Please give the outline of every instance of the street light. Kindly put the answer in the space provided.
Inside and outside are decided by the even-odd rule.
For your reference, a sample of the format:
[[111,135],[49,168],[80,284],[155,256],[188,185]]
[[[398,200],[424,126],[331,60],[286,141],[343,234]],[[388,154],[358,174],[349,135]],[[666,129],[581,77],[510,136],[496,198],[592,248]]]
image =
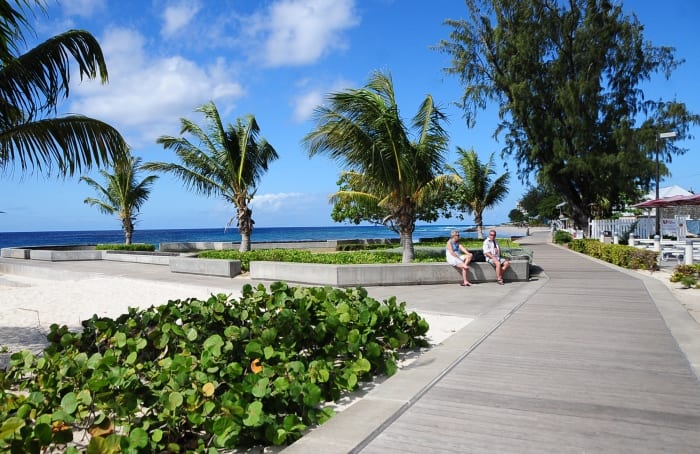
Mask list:
[[[656,196],[655,198],[658,202],[659,196],[660,169],[659,158],[659,148],[660,148],[658,143],[659,139],[670,139],[676,137],[677,133],[675,131],[659,133],[656,140]],[[660,215],[661,211],[658,205],[655,209],[655,227],[656,235],[659,235],[659,239],[662,237],[660,225]]]

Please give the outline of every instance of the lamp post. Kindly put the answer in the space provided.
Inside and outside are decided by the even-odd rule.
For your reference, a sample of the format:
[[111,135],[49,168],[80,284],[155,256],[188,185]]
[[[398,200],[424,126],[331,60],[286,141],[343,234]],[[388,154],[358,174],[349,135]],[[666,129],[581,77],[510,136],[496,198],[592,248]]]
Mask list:
[[[675,131],[659,133],[656,140],[656,196],[655,198],[658,202],[659,198],[660,170],[659,157],[659,153],[660,149],[659,144],[659,139],[668,139],[676,137],[677,133]],[[656,234],[660,238],[662,237],[660,225],[660,215],[661,211],[658,205],[655,209],[655,228]]]

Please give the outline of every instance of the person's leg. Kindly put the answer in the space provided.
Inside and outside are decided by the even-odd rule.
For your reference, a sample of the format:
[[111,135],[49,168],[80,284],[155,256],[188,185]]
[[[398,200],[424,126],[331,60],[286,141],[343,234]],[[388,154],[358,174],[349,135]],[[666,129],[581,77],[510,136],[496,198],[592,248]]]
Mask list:
[[510,265],[510,263],[508,260],[504,260],[502,265],[501,268],[501,276],[499,280],[499,283],[503,283],[503,275]]
[[497,281],[500,283],[502,280],[502,266],[500,262],[500,260],[494,260],[493,263],[495,270],[497,278]]
[[461,267],[462,271],[463,282],[462,283],[463,286],[470,286],[471,284],[468,279],[468,270],[469,268],[466,263],[463,263]]

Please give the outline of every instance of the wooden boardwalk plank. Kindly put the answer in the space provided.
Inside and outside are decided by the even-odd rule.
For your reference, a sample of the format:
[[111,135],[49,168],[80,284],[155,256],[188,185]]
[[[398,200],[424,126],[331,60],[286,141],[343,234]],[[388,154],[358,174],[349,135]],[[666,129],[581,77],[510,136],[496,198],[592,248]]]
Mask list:
[[547,273],[548,282],[495,331],[439,381],[411,407],[362,449],[363,453],[406,452],[464,453],[473,452],[504,453],[628,452],[639,453],[655,452],[700,453],[700,384],[641,281],[605,266],[552,246],[533,245],[537,264]]

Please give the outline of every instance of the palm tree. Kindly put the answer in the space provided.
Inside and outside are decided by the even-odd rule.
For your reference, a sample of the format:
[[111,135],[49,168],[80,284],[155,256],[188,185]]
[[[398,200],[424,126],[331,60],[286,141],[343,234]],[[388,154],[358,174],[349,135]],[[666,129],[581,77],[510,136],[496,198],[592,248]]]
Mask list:
[[[207,196],[214,195],[220,196],[235,206],[237,211],[237,226],[241,237],[240,252],[250,251],[250,238],[254,225],[250,203],[253,199],[260,179],[267,170],[270,163],[278,158],[277,152],[265,139],[259,137],[260,129],[255,117],[251,115],[236,120],[236,125],[223,125],[216,107],[212,101],[199,107],[194,111],[203,113],[208,123],[205,130],[189,120],[181,118],[181,134],[189,134],[195,137],[202,148],[183,137],[160,136],[156,141],[167,149],[173,149],[183,164],[159,162],[145,163],[144,168],[149,170],[167,172],[176,175],[189,187]],[[232,225],[233,219],[226,225]]]
[[[25,33],[34,31],[25,17],[32,1],[17,1],[0,0],[0,111],[0,171],[12,165],[19,165],[22,172],[33,170],[50,174],[54,166],[62,176],[71,176],[93,166],[105,165],[117,157],[126,147],[124,140],[117,130],[103,122],[80,115],[55,116],[59,100],[68,96],[71,72],[70,57],[77,63],[79,78],[98,79],[105,84],[108,79],[107,69],[101,49],[97,41],[90,33],[80,30],[71,30],[53,37],[22,55],[19,51],[19,45],[25,42]],[[34,4],[43,10],[43,2],[35,0]]]
[[475,223],[477,227],[477,237],[483,240],[483,212],[502,201],[508,193],[509,174],[507,172],[492,181],[492,177],[496,174],[494,167],[494,153],[491,154],[487,163],[482,165],[474,149],[467,151],[457,146],[457,151],[460,156],[456,164],[460,167],[461,173],[448,165],[449,170],[454,172],[454,178],[457,184],[453,194],[455,206],[458,210],[473,214]]
[[118,161],[113,165],[113,173],[111,174],[104,170],[99,170],[107,183],[104,187],[90,177],[84,176],[79,180],[85,182],[96,190],[101,198],[85,198],[84,203],[95,206],[104,214],[117,214],[121,222],[125,237],[125,244],[131,244],[136,217],[140,209],[150,195],[151,187],[158,176],[150,175],[139,182],[137,176],[140,169],[141,159],[132,157],[127,150],[125,158]]
[[417,212],[426,201],[430,200],[439,189],[445,186],[450,177],[440,174],[447,146],[448,138],[442,124],[447,118],[434,104],[433,99],[429,94],[422,103],[411,124],[416,133],[416,140],[411,142],[407,128],[400,117],[395,98],[393,84],[390,75],[375,71],[365,87],[334,93],[329,96],[330,107],[318,107],[315,112],[316,128],[302,139],[311,157],[323,153],[350,169],[344,176],[351,191],[339,191],[331,196],[331,201],[353,200],[360,204],[375,203],[389,213],[383,221],[393,223],[399,232],[403,249],[403,262],[411,262],[414,257],[413,238]]

